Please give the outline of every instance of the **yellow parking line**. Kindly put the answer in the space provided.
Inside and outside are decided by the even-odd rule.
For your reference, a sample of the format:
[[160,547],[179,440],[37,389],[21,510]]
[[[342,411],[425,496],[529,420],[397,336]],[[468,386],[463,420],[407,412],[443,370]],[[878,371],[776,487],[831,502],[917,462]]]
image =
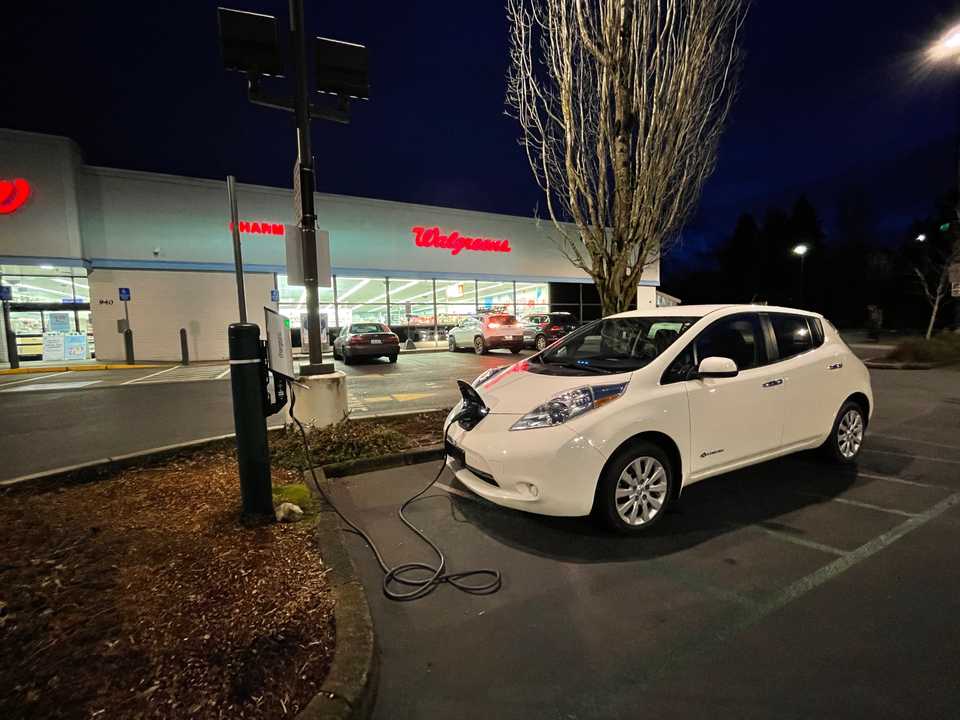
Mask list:
[[397,393],[392,395],[392,396],[396,401],[403,402],[422,399],[435,395],[437,393]]
[[364,402],[391,402],[395,399],[391,396],[387,395],[388,396],[380,396],[362,398]]

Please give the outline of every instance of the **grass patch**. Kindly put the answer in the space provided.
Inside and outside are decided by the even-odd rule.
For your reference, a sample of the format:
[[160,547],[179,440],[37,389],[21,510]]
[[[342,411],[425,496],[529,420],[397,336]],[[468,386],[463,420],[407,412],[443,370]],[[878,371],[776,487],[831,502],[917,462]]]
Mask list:
[[938,334],[929,340],[918,338],[906,340],[899,344],[887,355],[887,359],[905,362],[941,362],[955,360],[960,360],[960,333],[948,332]]
[[273,486],[273,502],[276,507],[285,502],[293,503],[301,508],[306,516],[315,515],[318,511],[317,504],[312,495],[308,487],[302,483]]

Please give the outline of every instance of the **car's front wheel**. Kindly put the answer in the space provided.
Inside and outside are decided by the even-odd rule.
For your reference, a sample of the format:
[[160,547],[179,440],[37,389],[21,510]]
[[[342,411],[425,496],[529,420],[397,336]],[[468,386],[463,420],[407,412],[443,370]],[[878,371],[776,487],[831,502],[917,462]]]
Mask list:
[[536,350],[541,351],[547,347],[547,341],[546,337],[542,335],[537,335],[535,342],[535,346]]
[[477,336],[474,341],[474,350],[477,355],[482,355],[488,352],[485,342],[482,336]]
[[668,455],[658,446],[645,441],[636,441],[620,451],[608,465],[598,485],[595,509],[611,528],[621,533],[630,534],[643,531],[657,523],[663,515],[674,495],[675,486],[679,481]]
[[453,336],[449,334],[448,339],[448,350],[451,352],[456,352],[457,348],[455,340]]
[[862,448],[866,424],[863,408],[857,403],[853,401],[847,401],[841,408],[836,418],[829,436],[822,447],[827,456],[839,463],[846,464],[851,464],[857,461]]

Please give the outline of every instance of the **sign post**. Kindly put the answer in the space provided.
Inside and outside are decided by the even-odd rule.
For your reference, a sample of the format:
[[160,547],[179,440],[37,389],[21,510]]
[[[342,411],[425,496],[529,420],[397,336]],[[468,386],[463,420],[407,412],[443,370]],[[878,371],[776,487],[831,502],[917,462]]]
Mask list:
[[122,287],[118,289],[118,299],[124,303],[124,320],[121,331],[124,337],[125,360],[126,364],[135,364],[135,359],[133,337],[133,332],[130,326],[128,304],[131,299],[131,292],[129,288]]

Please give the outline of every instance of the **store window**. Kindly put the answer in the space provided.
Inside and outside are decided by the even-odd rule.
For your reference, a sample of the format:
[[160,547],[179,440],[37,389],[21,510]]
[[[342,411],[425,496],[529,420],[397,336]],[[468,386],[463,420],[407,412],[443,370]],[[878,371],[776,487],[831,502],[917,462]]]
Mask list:
[[517,310],[516,314],[521,318],[536,313],[545,313],[550,311],[550,296],[548,283],[531,283],[518,281],[516,284]]
[[420,327],[433,327],[435,323],[432,280],[389,279],[390,301],[390,325],[395,326]]
[[515,314],[514,299],[514,285],[513,281],[489,282],[478,282],[478,303],[480,312]]

